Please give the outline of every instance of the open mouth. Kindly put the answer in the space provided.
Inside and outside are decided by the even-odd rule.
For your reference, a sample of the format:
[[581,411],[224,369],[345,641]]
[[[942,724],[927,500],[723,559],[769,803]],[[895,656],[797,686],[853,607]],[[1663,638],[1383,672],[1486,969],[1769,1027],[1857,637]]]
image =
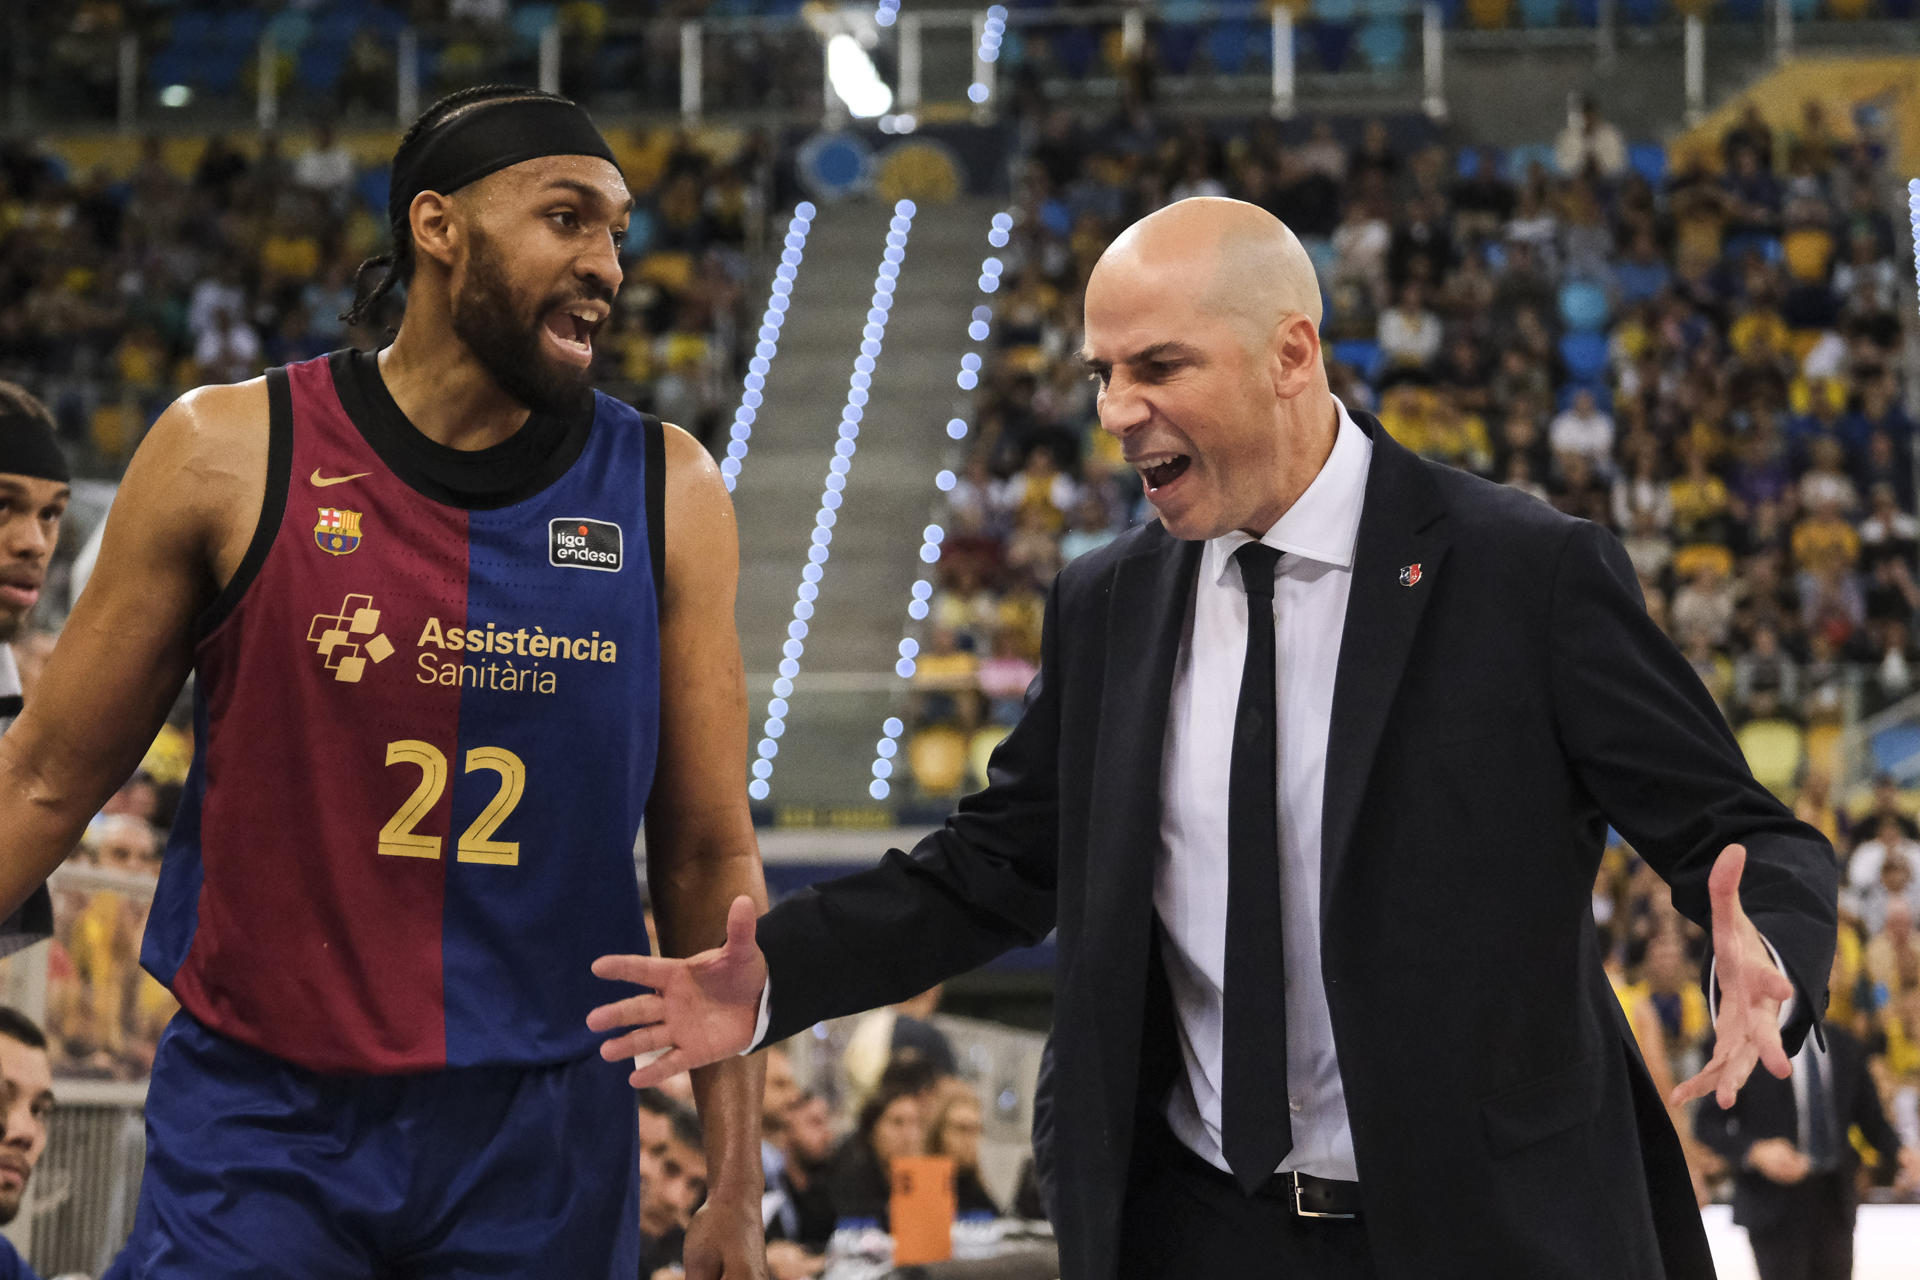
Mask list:
[[1146,456],[1132,460],[1133,464],[1142,477],[1146,490],[1150,495],[1171,485],[1187,472],[1192,461],[1189,455],[1168,454]]
[[549,313],[543,326],[561,355],[570,362],[583,366],[591,362],[593,351],[593,337],[605,319],[603,312],[596,306],[585,304],[570,304],[557,308]]

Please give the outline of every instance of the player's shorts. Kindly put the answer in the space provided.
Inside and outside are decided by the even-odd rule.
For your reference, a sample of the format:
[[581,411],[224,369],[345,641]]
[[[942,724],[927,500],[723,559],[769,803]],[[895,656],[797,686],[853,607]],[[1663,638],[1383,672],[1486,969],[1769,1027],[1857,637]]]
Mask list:
[[182,1012],[168,1026],[157,1048],[146,1113],[147,1159],[132,1237],[111,1275],[145,1280],[599,1280],[633,1280],[640,1262],[636,1099],[626,1082],[629,1065],[593,1058],[543,1067],[478,1067],[402,1076],[333,1076],[310,1072],[220,1036]]

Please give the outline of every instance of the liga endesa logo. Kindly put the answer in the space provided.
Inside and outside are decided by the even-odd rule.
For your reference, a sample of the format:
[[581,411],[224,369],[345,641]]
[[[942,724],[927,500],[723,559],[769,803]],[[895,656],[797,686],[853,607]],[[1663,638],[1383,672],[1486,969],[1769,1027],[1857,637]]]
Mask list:
[[570,567],[612,572],[620,571],[622,558],[622,532],[620,526],[614,523],[583,518],[557,518],[550,521],[550,564],[559,567]]

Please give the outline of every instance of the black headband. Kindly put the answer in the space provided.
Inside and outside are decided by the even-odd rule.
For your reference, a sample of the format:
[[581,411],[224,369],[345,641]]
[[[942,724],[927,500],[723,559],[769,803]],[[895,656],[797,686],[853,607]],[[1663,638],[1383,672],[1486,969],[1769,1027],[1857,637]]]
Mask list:
[[615,163],[612,151],[585,111],[572,102],[547,98],[512,98],[476,105],[429,132],[403,169],[397,163],[391,181],[388,209],[391,226],[404,226],[413,198],[425,190],[448,195],[497,171],[527,160],[556,155],[590,155]]
[[8,407],[0,407],[0,473],[68,483],[71,477],[67,462],[50,426],[39,416]]

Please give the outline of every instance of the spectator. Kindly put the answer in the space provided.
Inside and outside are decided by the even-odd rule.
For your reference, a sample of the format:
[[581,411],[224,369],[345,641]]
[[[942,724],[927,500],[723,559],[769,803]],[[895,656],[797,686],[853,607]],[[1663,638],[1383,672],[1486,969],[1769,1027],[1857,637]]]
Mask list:
[[841,1222],[853,1219],[867,1219],[887,1227],[891,1192],[890,1165],[897,1158],[924,1153],[926,1115],[920,1093],[900,1082],[880,1085],[861,1108],[856,1127],[831,1158],[825,1180]]
[[705,1200],[707,1172],[701,1127],[697,1113],[682,1104],[643,1099],[639,1109],[640,1139],[639,1172],[641,1188],[640,1219],[641,1249],[641,1275],[652,1280],[677,1280],[687,1228],[693,1214]]
[[[11,1223],[19,1213],[34,1171],[47,1146],[47,1118],[55,1101],[46,1035],[30,1019],[10,1008],[0,1007],[0,1098],[4,1098],[4,1132],[0,1134],[0,1224]],[[11,1243],[0,1237],[0,1280],[39,1280],[18,1254]]]
[[1859,893],[1859,919],[1868,936],[1882,934],[1889,912],[1895,903],[1906,904],[1910,916],[1920,913],[1920,883],[1916,883],[1914,864],[1905,851],[1889,849],[1881,859],[1878,877]]
[[337,138],[331,122],[323,122],[317,127],[313,144],[295,160],[292,173],[294,184],[317,197],[336,212],[342,209],[351,196],[356,177],[356,169],[352,154]]
[[1611,416],[1599,409],[1594,393],[1583,386],[1576,391],[1569,407],[1554,418],[1548,429],[1549,444],[1554,454],[1563,459],[1568,454],[1581,454],[1595,471],[1604,473],[1611,468],[1615,426]]
[[1568,122],[1555,141],[1554,152],[1557,171],[1564,177],[1592,175],[1608,181],[1616,180],[1626,171],[1628,160],[1625,141],[1617,128],[1602,118],[1591,99],[1583,95],[1575,98],[1569,113]]
[[1773,131],[1763,118],[1757,101],[1749,100],[1743,106],[1739,120],[1722,138],[1721,149],[1724,167],[1734,169],[1737,155],[1744,151],[1754,154],[1763,168],[1770,170],[1774,167],[1773,144]]
[[1378,327],[1378,340],[1389,374],[1414,375],[1423,378],[1430,373],[1439,356],[1443,335],[1440,319],[1425,306],[1425,289],[1417,281],[1410,281],[1400,289],[1396,306],[1381,316]]
[[998,1218],[1003,1215],[1000,1207],[985,1187],[980,1171],[980,1142],[984,1130],[981,1102],[971,1086],[957,1080],[950,1080],[941,1087],[928,1127],[927,1154],[950,1157],[955,1167],[956,1213],[961,1216],[982,1215]]
[[835,1146],[829,1106],[822,1096],[807,1089],[797,1094],[785,1113],[778,1140],[783,1159],[778,1189],[791,1212],[778,1215],[769,1225],[769,1238],[790,1240],[817,1254],[825,1249],[833,1233],[838,1215],[828,1182],[829,1162]]

